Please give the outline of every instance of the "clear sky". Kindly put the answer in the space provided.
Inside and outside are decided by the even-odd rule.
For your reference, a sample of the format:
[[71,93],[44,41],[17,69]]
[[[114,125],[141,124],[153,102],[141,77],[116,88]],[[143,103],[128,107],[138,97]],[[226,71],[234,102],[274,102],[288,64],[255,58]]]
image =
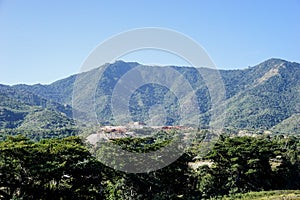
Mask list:
[[[231,69],[244,68],[255,65],[269,58],[276,57],[300,63],[300,0],[294,0],[209,0],[205,1],[197,0],[132,0],[124,1],[109,0],[105,1],[99,0],[92,1],[58,0],[45,1],[37,0],[0,0],[0,84],[11,84],[24,83],[28,84],[41,83],[48,83],[78,72],[83,61],[96,46],[111,36],[130,29],[146,27],[161,27],[176,30],[194,39],[205,49],[219,69]],[[175,59],[167,61],[167,57],[160,56],[156,62],[160,64],[182,64]],[[135,58],[138,62],[148,63],[147,57],[137,54]]]

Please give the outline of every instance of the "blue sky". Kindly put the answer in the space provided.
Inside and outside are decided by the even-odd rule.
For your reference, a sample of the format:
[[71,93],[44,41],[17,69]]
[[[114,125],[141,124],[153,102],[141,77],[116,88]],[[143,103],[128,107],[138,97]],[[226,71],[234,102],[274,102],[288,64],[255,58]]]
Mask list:
[[[121,32],[135,28],[150,27],[161,27],[176,30],[194,39],[206,50],[219,69],[231,69],[244,68],[255,65],[269,58],[276,57],[291,61],[300,62],[300,0],[226,0],[222,1],[210,0],[205,1],[197,0],[183,1],[159,0],[97,1],[83,1],[53,0],[49,1],[29,0],[24,1],[18,0],[0,0],[0,84],[11,84],[24,83],[28,84],[43,83],[48,83],[78,72],[83,61],[96,46],[108,38]],[[144,63],[153,62],[160,64],[182,64],[180,60],[161,55],[156,57],[139,54],[128,57]]]

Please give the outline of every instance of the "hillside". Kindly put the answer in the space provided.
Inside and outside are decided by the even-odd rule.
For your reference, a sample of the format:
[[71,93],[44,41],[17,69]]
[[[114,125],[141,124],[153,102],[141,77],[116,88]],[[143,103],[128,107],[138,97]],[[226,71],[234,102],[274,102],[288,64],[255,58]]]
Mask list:
[[[217,119],[225,119],[225,127],[232,129],[261,130],[271,130],[277,133],[299,133],[299,125],[297,117],[300,112],[300,64],[279,59],[270,59],[255,66],[242,70],[220,70],[226,92],[225,98],[222,104],[225,108],[225,112],[220,114]],[[50,108],[54,110],[65,114],[70,118],[72,114],[71,108],[72,102],[73,88],[76,78],[84,77],[88,79],[93,76],[98,69],[94,69],[93,71],[75,75],[69,77],[55,82],[49,85],[16,85],[11,87],[5,86],[0,86],[0,94],[5,94],[3,102],[11,102],[8,98],[22,102],[19,106],[24,108],[14,110],[10,107],[3,107],[2,117],[7,116],[7,122],[12,120],[9,116],[14,116],[13,125],[2,125],[2,127],[18,127],[28,112],[28,106],[38,106],[44,108]],[[150,108],[156,105],[163,105],[170,118],[165,122],[170,125],[176,124],[178,117],[175,112],[178,111],[178,101],[175,96],[170,93],[166,99],[167,88],[154,84],[148,84],[141,87],[134,92],[130,100],[130,112],[134,121],[145,121],[149,120]],[[111,108],[111,96],[114,88],[120,78],[130,70],[137,66],[139,66],[145,69],[156,68],[153,66],[141,66],[137,63],[127,63],[122,61],[118,61],[112,64],[109,64],[100,82],[98,83],[95,95],[96,103],[96,111],[99,122],[105,124],[114,123]],[[211,115],[211,105],[209,92],[201,75],[193,68],[172,66],[172,68],[182,74],[196,93],[199,105],[199,115],[201,122],[201,126],[207,126]],[[200,68],[201,74],[210,74],[210,69]]]
[[[226,119],[227,119],[226,125],[236,128],[257,129],[269,129],[274,126],[279,125],[283,120],[287,119],[293,115],[299,113],[300,97],[299,89],[300,85],[300,65],[297,63],[293,63],[275,59],[271,59],[260,64],[252,68],[245,70],[245,75],[235,84],[240,85],[244,85],[244,88],[226,101],[227,109]],[[230,90],[230,85],[229,85],[226,91]],[[285,131],[292,132],[293,129]]]
[[74,120],[72,120],[72,108],[67,105],[63,105],[41,97],[28,91],[22,89],[18,89],[8,86],[0,85],[0,132],[1,137],[5,137],[6,134],[14,135],[20,133],[27,135],[32,138],[46,137],[50,137],[54,136],[59,137],[65,135],[72,135],[76,133]]

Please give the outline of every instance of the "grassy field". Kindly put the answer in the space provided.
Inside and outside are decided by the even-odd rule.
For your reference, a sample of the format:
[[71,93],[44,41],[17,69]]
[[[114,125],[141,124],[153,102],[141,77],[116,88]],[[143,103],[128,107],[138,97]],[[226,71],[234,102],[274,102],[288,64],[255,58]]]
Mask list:
[[300,190],[276,190],[274,191],[269,191],[255,192],[251,192],[243,194],[238,194],[220,198],[218,199],[227,200],[239,199],[248,200],[300,200]]

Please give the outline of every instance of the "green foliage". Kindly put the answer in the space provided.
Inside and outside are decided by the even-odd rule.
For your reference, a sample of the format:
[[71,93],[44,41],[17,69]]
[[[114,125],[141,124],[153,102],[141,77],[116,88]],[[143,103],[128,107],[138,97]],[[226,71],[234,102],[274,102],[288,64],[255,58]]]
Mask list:
[[106,199],[128,199],[132,200],[145,199],[181,199],[181,197],[184,199],[192,199],[196,197],[195,193],[192,189],[193,180],[190,174],[191,172],[188,167],[188,161],[190,160],[189,155],[185,154],[175,162],[168,166],[162,169],[153,172],[138,174],[129,174],[123,173],[116,179],[110,182],[109,182],[107,194],[108,198]]
[[33,142],[22,136],[10,137],[6,140],[0,143],[0,198],[7,199],[11,199],[15,198],[22,199],[100,199],[99,189],[99,184],[101,180],[101,165],[90,155],[88,151],[83,145],[80,138],[75,137],[71,137],[59,140],[59,139],[44,140],[39,142]]
[[299,138],[292,137],[286,138],[280,137],[276,137],[272,139],[261,137],[222,137],[220,139],[206,158],[211,160],[213,164],[211,168],[203,167],[199,168],[197,172],[199,178],[197,186],[201,193],[207,197],[239,193],[243,193],[251,191],[256,191],[276,189],[299,189],[300,171],[300,165]]
[[[107,195],[116,199],[203,199],[215,197],[219,197],[224,195],[242,193],[253,191],[284,189],[299,189],[300,170],[299,157],[300,138],[292,137],[283,138],[278,136],[273,138],[261,137],[232,137],[222,136],[208,155],[204,159],[212,161],[212,166],[201,166],[194,170],[189,167],[189,163],[195,162],[194,158],[197,154],[197,144],[193,144],[190,150],[174,163],[167,167],[154,172],[139,174],[131,174],[121,173],[117,179],[107,182],[109,191]],[[144,147],[149,150],[149,146],[157,147],[155,142],[149,138],[130,138],[126,138],[113,141],[127,150],[138,152]],[[114,154],[110,154],[109,157],[114,157]]]
[[175,131],[171,132],[160,131],[150,136],[138,138],[130,138],[116,139],[112,139],[113,143],[119,146],[123,149],[129,151],[134,152],[147,153],[145,152],[155,151],[169,144],[172,139],[176,136],[176,132]]
[[[263,137],[232,137],[222,136],[212,150],[205,159],[210,159],[212,166],[204,165],[197,168],[191,168],[190,164],[195,162],[195,152],[196,144],[173,163],[159,170],[146,173],[135,174],[122,172],[106,167],[95,159],[79,137],[70,137],[62,139],[48,139],[35,142],[23,136],[19,135],[14,137],[9,137],[4,141],[0,142],[0,199],[110,199],[114,200],[123,199],[131,200],[146,199],[210,199],[262,198],[290,196],[299,197],[299,191],[279,191],[254,193],[249,191],[300,189],[300,147],[300,139],[296,137],[284,137],[279,135],[273,138]],[[160,148],[163,140],[163,134],[160,132],[160,139],[150,141],[150,137],[113,140],[115,144],[121,145],[124,149],[141,152],[144,147],[153,150]],[[108,154],[112,158],[116,155]]]
[[212,174],[215,178],[214,183],[220,186],[218,191],[222,194],[242,192],[260,190],[266,190],[270,189],[271,175],[271,167],[269,163],[269,159],[275,157],[272,149],[273,145],[271,141],[261,138],[239,137],[233,138],[226,138],[215,145],[214,148],[207,158],[212,160],[214,169]]

